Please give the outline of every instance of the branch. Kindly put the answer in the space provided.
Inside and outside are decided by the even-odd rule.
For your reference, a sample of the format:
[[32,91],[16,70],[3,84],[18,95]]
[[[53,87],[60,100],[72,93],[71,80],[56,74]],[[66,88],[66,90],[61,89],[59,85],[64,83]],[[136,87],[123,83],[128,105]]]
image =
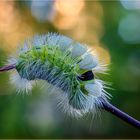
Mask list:
[[10,64],[12,65],[8,65],[0,68],[0,72],[3,72],[8,71],[12,69],[15,69],[16,68],[16,64]]
[[102,101],[103,109],[104,109],[109,112],[116,116],[117,117],[121,119],[127,123],[139,129],[140,129],[140,121],[137,120],[125,113],[114,106],[107,101],[103,99]]

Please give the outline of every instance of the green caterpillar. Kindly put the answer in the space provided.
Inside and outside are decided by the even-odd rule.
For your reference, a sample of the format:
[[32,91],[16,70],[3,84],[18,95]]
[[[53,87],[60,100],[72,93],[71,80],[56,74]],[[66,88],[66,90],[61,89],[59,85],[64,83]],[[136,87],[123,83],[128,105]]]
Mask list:
[[72,114],[77,117],[91,111],[97,111],[96,108],[102,106],[100,99],[100,96],[106,100],[108,96],[104,88],[104,82],[98,79],[96,79],[95,72],[98,72],[97,69],[103,70],[99,63],[96,57],[92,55],[87,47],[67,37],[53,33],[49,33],[46,35],[38,35],[31,39],[25,42],[23,46],[19,51],[17,56],[10,60],[12,64],[14,63],[16,68],[16,72],[11,77],[11,82],[14,83],[18,90],[23,92],[27,92],[31,90],[34,84],[34,81],[43,80],[51,84],[55,88],[62,90],[58,97],[65,112]]

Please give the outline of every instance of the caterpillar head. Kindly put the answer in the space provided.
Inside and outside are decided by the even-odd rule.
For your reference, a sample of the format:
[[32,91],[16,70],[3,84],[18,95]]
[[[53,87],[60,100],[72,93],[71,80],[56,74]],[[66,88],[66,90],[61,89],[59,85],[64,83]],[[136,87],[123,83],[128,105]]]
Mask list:
[[16,68],[16,74],[11,77],[11,81],[16,85],[18,89],[27,92],[31,90],[34,83],[34,81],[43,80],[58,88],[62,91],[59,95],[59,100],[61,100],[61,104],[65,112],[72,114],[76,116],[80,116],[90,111],[96,111],[96,106],[101,106],[100,97],[106,99],[107,96],[103,88],[105,84],[100,80],[96,79],[95,73],[100,66],[98,61],[96,57],[92,55],[86,46],[74,41],[71,39],[62,35],[55,34],[51,33],[46,34],[48,35],[36,36],[30,40],[26,41],[19,51],[17,57],[15,58]]

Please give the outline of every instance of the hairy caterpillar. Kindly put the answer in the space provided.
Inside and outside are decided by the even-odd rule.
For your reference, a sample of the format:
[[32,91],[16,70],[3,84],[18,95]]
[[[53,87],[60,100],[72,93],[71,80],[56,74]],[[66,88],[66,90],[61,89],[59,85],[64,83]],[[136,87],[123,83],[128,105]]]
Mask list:
[[67,37],[53,33],[49,33],[46,35],[36,36],[32,39],[25,42],[23,46],[19,51],[17,57],[14,58],[14,62],[10,60],[12,64],[14,63],[17,72],[11,77],[11,81],[16,85],[19,90],[27,92],[31,90],[35,80],[44,80],[56,87],[62,90],[62,94],[58,96],[62,101],[61,103],[67,113],[73,114],[75,116],[81,116],[86,113],[90,111],[96,111],[96,107],[102,106],[100,99],[100,96],[106,100],[108,96],[105,91],[103,87],[104,87],[104,83],[102,81],[95,78],[95,73],[100,66],[98,61],[96,57],[91,54],[89,50],[86,46],[74,41]]
[[[35,81],[42,80],[51,84],[58,93],[57,95],[60,102],[61,106],[66,113],[75,117],[80,117],[87,113],[87,112],[91,112],[95,114],[100,108],[105,110],[113,114],[124,121],[139,129],[140,129],[140,122],[117,108],[111,104],[106,100],[111,96],[104,90],[105,84],[102,80],[97,79],[95,73],[101,71],[103,72],[106,69],[100,65],[97,59],[89,50],[86,46],[74,41],[67,37],[53,33],[48,33],[47,35],[37,36],[24,43],[24,45],[20,49],[16,57],[9,59],[10,64],[6,66],[0,68],[0,72],[3,72],[14,69],[17,71],[11,77],[11,82],[14,83],[18,90],[24,92],[29,92],[32,88]],[[59,89],[60,93],[57,89]]]

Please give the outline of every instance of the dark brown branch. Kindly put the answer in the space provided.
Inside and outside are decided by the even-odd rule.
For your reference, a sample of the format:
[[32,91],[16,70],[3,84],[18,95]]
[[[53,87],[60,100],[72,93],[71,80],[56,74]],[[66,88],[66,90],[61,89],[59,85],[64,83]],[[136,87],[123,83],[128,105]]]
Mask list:
[[8,71],[12,69],[15,69],[16,67],[16,65],[14,64],[10,64],[12,65],[8,65],[0,68],[0,72],[3,72]]
[[137,120],[125,113],[114,106],[107,101],[103,100],[102,102],[103,106],[104,109],[109,112],[121,119],[131,125],[139,129],[140,129],[140,121]]

